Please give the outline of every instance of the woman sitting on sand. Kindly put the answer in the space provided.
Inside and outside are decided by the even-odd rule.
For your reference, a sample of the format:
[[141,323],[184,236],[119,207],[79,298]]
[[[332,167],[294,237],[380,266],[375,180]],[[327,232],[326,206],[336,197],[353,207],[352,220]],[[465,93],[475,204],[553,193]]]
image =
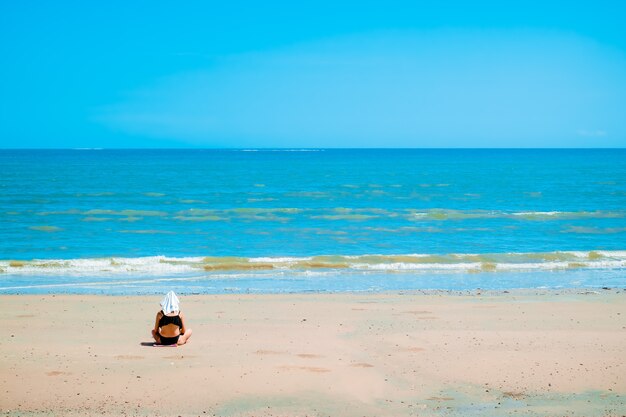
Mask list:
[[156,317],[155,326],[152,331],[152,335],[157,345],[181,345],[185,344],[192,334],[192,330],[186,328],[184,316],[180,311],[178,298],[174,292],[170,291],[165,296],[161,302],[162,310],[157,313]]

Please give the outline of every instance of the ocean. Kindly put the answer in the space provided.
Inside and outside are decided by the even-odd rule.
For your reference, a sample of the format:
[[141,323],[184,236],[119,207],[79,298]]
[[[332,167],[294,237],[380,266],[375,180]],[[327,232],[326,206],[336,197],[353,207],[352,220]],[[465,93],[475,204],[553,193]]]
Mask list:
[[353,149],[119,150],[97,149],[46,150],[4,150],[0,151],[0,294],[32,293],[153,294],[173,289],[179,293],[389,291],[432,289],[452,290],[534,288],[626,287],[626,149]]

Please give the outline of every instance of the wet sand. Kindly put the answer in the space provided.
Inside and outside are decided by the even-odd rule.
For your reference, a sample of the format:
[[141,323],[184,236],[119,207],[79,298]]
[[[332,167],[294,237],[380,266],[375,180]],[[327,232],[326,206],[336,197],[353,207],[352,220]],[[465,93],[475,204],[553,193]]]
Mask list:
[[152,348],[150,333],[161,296],[104,296],[30,295],[0,296],[0,415],[17,416],[41,415],[238,416],[488,416],[518,415],[547,416],[626,416],[626,292],[617,290],[571,291],[517,291],[497,293],[435,293],[228,295],[181,296],[181,306],[194,333],[187,346],[172,348]]

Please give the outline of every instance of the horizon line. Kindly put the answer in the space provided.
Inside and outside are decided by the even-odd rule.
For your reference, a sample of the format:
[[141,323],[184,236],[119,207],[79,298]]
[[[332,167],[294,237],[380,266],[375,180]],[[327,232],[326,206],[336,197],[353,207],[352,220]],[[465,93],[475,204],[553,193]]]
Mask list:
[[626,149],[626,146],[622,147],[113,147],[109,148],[103,147],[32,147],[26,148],[0,147],[0,151],[24,151],[67,150],[83,151],[134,150],[187,150],[191,151],[195,150],[254,151],[315,151],[338,150],[617,150]]

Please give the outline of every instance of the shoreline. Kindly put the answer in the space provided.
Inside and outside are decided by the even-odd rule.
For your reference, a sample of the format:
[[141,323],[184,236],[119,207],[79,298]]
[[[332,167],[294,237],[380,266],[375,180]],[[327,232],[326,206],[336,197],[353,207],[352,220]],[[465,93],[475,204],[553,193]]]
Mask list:
[[361,416],[365,415],[420,416],[459,415],[499,416],[531,411],[538,416],[573,415],[596,416],[622,415],[626,407],[626,290],[619,288],[608,290],[582,289],[351,292],[329,293],[181,295],[181,306],[194,333],[187,346],[172,348],[153,348],[149,334],[161,297],[148,295],[0,295],[0,324],[7,335],[0,342],[0,411],[6,415],[153,415],[287,416],[306,415]]
[[[446,296],[504,296],[508,295],[529,296],[549,296],[583,294],[613,294],[626,293],[626,286],[586,286],[584,287],[539,287],[496,289],[484,288],[462,289],[393,289],[337,290],[317,290],[267,291],[235,290],[219,292],[175,291],[178,295],[186,297],[235,296],[267,296],[334,295],[372,295],[429,296],[437,295]],[[88,296],[103,297],[158,297],[168,291],[164,288],[153,292],[112,293],[76,292],[3,292],[0,288],[0,297],[48,296],[53,297],[61,296],[76,297]]]

